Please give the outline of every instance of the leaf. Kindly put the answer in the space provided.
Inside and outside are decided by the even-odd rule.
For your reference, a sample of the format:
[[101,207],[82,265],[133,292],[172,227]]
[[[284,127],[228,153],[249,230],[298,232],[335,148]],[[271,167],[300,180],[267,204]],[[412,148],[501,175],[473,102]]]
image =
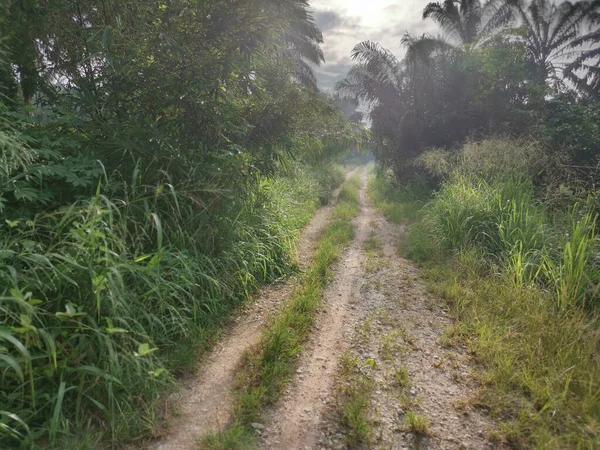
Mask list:
[[76,368],[72,369],[72,371],[77,372],[82,372],[108,380],[122,385],[121,381],[115,377],[103,371],[95,366],[86,365],[84,366],[80,366]]
[[16,252],[11,250],[0,250],[0,260],[5,259],[7,259],[16,255]]
[[[29,438],[31,438],[31,433],[29,427],[26,422],[21,419],[20,417],[13,413],[6,411],[0,411],[0,416],[5,416],[21,425],[25,430]],[[4,423],[4,421],[0,421],[0,430],[2,430],[7,434],[13,437],[18,438],[23,438],[23,434],[12,427]]]
[[63,317],[70,318],[74,317],[83,316],[85,315],[85,313],[77,312],[76,305],[75,305],[71,303],[67,303],[65,306],[66,311],[64,312],[58,312],[54,314],[58,317]]
[[154,377],[158,377],[159,376],[167,370],[164,368],[159,368],[153,371],[149,371],[148,374]]
[[109,334],[122,333],[128,333],[129,331],[125,329],[117,327],[110,327],[105,329]]
[[144,254],[146,255],[142,255],[134,259],[134,262],[138,263],[139,262],[143,261],[148,258],[154,256],[151,254]]
[[18,220],[14,220],[14,221],[6,219],[5,221],[8,225],[10,228],[14,228],[18,226],[20,223],[20,221]]
[[19,378],[22,383],[24,380],[24,376],[21,368],[19,363],[18,363],[16,359],[9,355],[7,355],[0,353],[0,360],[4,361],[5,363],[13,369]]
[[27,360],[31,360],[30,354],[26,347],[16,338],[12,334],[9,329],[0,326],[0,338],[1,338],[12,343],[23,356]]
[[61,381],[53,414],[50,426],[50,443],[54,444],[59,424],[59,420],[62,409],[62,407],[65,391],[66,385],[64,381]]
[[31,319],[29,316],[22,314],[20,316],[21,324],[22,326],[27,327],[31,327]]
[[38,191],[36,189],[22,185],[15,187],[13,193],[17,200],[34,201],[39,199]]
[[147,343],[143,343],[138,345],[138,350],[135,354],[135,356],[142,357],[154,352],[158,350],[158,348],[150,348],[149,344]]
[[374,359],[370,358],[369,358],[365,361],[365,365],[369,366],[371,369],[375,369],[377,365],[376,361]]

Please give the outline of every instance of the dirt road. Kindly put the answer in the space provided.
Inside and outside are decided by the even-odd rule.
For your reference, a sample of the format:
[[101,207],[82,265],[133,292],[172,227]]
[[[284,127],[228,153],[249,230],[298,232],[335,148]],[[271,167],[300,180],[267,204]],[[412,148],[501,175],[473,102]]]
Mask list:
[[[478,385],[471,375],[472,364],[465,348],[455,345],[445,332],[453,323],[444,310],[442,301],[428,293],[420,279],[418,268],[398,255],[397,244],[403,232],[402,227],[388,223],[372,205],[366,196],[366,170],[362,170],[361,212],[354,222],[355,238],[344,253],[329,284],[311,336],[305,346],[294,378],[279,403],[265,413],[259,429],[258,447],[271,450],[369,448],[402,449],[478,449],[503,448],[494,441],[495,424],[489,417],[471,405]],[[245,349],[257,342],[271,315],[276,313],[293,288],[290,283],[267,290],[241,313],[236,324],[226,334],[196,376],[188,380],[180,395],[181,413],[174,421],[170,432],[156,448],[163,450],[190,450],[198,448],[200,439],[208,433],[225,426],[233,411],[232,385],[236,369]],[[349,359],[364,372],[371,384],[367,414],[368,429],[362,442],[357,441],[344,416],[344,391],[352,381],[344,378],[340,361]],[[308,264],[318,237],[327,222],[330,208],[322,208],[303,235],[300,247],[302,264]]]
[[[418,268],[398,255],[397,243],[403,231],[401,227],[388,223],[372,205],[366,195],[366,175],[363,171],[360,195],[361,213],[355,220],[356,237],[346,251],[336,270],[335,278],[327,289],[323,308],[317,320],[314,332],[300,361],[298,371],[285,396],[265,417],[265,429],[261,439],[261,448],[270,449],[380,448],[393,449],[425,448],[432,449],[486,449],[499,447],[488,438],[494,435],[495,426],[491,419],[469,405],[478,385],[470,376],[470,361],[465,349],[448,346],[444,332],[452,323],[442,306],[442,301],[431,296],[420,281]],[[355,358],[362,367],[370,366],[368,375],[374,382],[368,415],[370,419],[370,441],[361,443],[351,441],[347,427],[343,423],[343,398],[339,394],[340,383],[347,383],[338,374],[340,359],[345,355]],[[407,414],[420,416],[427,424],[425,431],[414,432],[407,418]],[[404,371],[408,376],[403,386],[398,386],[398,373]]]
[[[294,279],[265,289],[237,315],[233,326],[226,330],[219,343],[209,354],[196,374],[182,381],[183,388],[170,400],[179,411],[171,418],[168,433],[152,447],[158,450],[190,450],[198,448],[198,442],[210,432],[223,428],[231,418],[234,406],[233,387],[235,374],[245,350],[256,345],[271,316],[276,313],[291,293],[294,285]],[[301,268],[310,263],[317,241],[328,221],[332,206],[329,205],[319,209],[300,237],[298,245],[298,258]]]

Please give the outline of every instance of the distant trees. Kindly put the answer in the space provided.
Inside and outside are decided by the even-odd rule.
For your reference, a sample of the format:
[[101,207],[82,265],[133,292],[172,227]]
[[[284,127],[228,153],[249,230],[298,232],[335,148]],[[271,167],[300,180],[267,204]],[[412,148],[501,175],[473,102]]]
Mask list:
[[[540,133],[555,136],[550,127],[552,111],[563,111],[571,122],[577,108],[556,108],[557,100],[571,103],[597,98],[600,76],[597,61],[600,56],[599,1],[557,4],[544,0],[533,0],[529,3],[519,0],[489,1],[483,4],[476,0],[447,0],[442,3],[428,3],[422,17],[434,20],[445,34],[441,37],[405,35],[402,42],[407,51],[402,61],[378,44],[368,41],[357,44],[352,53],[356,64],[337,86],[338,93],[368,102],[371,106],[370,116],[377,155],[382,163],[394,169],[399,177],[415,170],[409,162],[429,146],[451,147],[461,143],[469,136],[493,133]],[[588,143],[594,139],[582,138],[585,146],[569,148],[573,154],[584,151],[586,161],[594,154]],[[598,120],[592,115],[581,120]],[[583,129],[596,130],[591,124]]]
[[487,0],[483,6],[479,0],[446,0],[442,3],[436,2],[429,3],[423,11],[423,19],[432,18],[447,35],[463,44],[470,44],[477,40],[480,36],[488,34],[511,20],[513,15],[511,6],[507,3],[503,3],[497,0]]
[[167,176],[174,182],[185,180],[203,185],[231,186],[233,172],[247,180],[258,174],[275,173],[285,160],[305,152],[318,152],[323,138],[348,136],[352,133],[341,114],[318,89],[311,65],[323,62],[322,39],[304,0],[252,0],[243,2],[188,0],[174,0],[169,2],[100,0],[79,1],[53,0],[42,2],[27,0],[0,4],[0,103],[0,115],[27,136],[28,146],[35,152],[38,172],[15,172],[18,182],[0,185],[0,196],[7,205],[16,200],[14,186],[25,192],[39,192],[44,184],[44,194],[68,203],[74,198],[66,192],[96,185],[102,171],[129,178],[134,170],[142,169],[149,182]]

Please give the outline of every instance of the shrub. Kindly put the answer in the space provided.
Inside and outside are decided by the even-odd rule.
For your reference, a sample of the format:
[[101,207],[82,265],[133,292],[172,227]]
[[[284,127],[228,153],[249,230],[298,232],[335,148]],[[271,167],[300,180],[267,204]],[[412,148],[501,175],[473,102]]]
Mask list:
[[187,369],[197,349],[208,344],[221,320],[261,283],[274,281],[292,270],[294,238],[319,205],[319,194],[334,186],[333,180],[323,187],[308,168],[297,168],[287,177],[264,179],[246,189],[248,194],[222,198],[209,215],[205,209],[198,210],[195,192],[178,191],[167,185],[130,187],[125,200],[111,200],[100,194],[57,211],[37,215],[34,219],[7,220],[0,230],[0,366],[3,388],[0,392],[0,441],[4,447],[46,436],[53,447],[66,448],[66,441],[92,423],[112,439],[136,437],[148,431],[156,417],[155,406],[161,393],[172,384],[174,375]]

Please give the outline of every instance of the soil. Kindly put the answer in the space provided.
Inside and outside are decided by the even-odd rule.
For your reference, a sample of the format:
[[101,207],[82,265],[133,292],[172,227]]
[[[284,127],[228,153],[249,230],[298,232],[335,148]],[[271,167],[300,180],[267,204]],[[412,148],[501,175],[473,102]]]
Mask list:
[[[342,449],[346,448],[423,449],[479,449],[504,448],[503,444],[494,441],[496,426],[486,412],[475,408],[472,401],[479,385],[472,373],[474,366],[467,349],[454,342],[445,332],[454,323],[444,309],[444,302],[428,293],[419,276],[419,269],[399,255],[396,245],[404,230],[401,226],[388,223],[366,198],[366,171],[363,170],[360,194],[361,212],[355,220],[355,238],[345,251],[336,268],[333,281],[329,284],[311,336],[304,345],[296,375],[278,404],[265,413],[262,423],[257,425],[261,449]],[[170,431],[154,448],[165,450],[197,449],[199,440],[209,432],[224,427],[231,417],[234,404],[232,390],[235,373],[244,351],[258,341],[271,315],[276,314],[293,289],[293,283],[289,282],[266,290],[244,309],[196,374],[187,380],[177,398],[181,413],[174,418]],[[345,380],[341,374],[340,359],[346,354],[371,367],[369,374],[374,383],[368,414],[372,429],[370,441],[361,443],[352,442],[340,419]],[[329,217],[330,206],[319,211],[303,234],[298,247],[301,264],[307,266],[314,252],[315,244]],[[427,418],[428,425],[425,432],[415,432],[406,424],[408,411]],[[400,367],[408,373],[408,382],[399,386],[393,377]]]
[[[277,313],[280,307],[291,294],[295,280],[291,279],[284,283],[264,289],[236,315],[232,326],[225,331],[217,346],[210,352],[196,374],[182,381],[182,389],[169,400],[178,413],[171,419],[167,434],[151,447],[159,450],[188,450],[197,448],[200,440],[210,432],[223,428],[231,418],[234,406],[232,391],[235,374],[245,350],[256,345],[271,316]],[[301,270],[310,262],[318,239],[329,219],[332,206],[328,205],[319,210],[302,233],[298,243],[298,259]]]
[[[361,213],[355,220],[356,238],[348,248],[336,270],[334,280],[327,289],[323,308],[317,320],[314,332],[306,346],[295,378],[277,406],[266,414],[260,445],[264,449],[340,449],[357,447],[391,449],[486,449],[503,447],[491,439],[495,434],[496,426],[489,416],[471,406],[479,383],[471,375],[472,362],[466,348],[448,346],[443,332],[453,324],[441,301],[429,294],[419,276],[418,268],[398,255],[397,242],[404,231],[403,227],[388,223],[366,198],[366,177],[363,172],[363,186],[360,192]],[[370,443],[350,442],[340,419],[342,398],[340,384],[346,382],[339,375],[339,359],[348,352],[361,363],[372,360],[376,364],[370,375],[375,381],[369,412],[372,430]],[[418,413],[429,421],[427,433],[413,433],[406,424],[406,411]],[[395,385],[392,373],[401,366],[407,369],[410,384],[401,388]],[[381,246],[380,253],[365,249],[366,239],[378,242]]]

